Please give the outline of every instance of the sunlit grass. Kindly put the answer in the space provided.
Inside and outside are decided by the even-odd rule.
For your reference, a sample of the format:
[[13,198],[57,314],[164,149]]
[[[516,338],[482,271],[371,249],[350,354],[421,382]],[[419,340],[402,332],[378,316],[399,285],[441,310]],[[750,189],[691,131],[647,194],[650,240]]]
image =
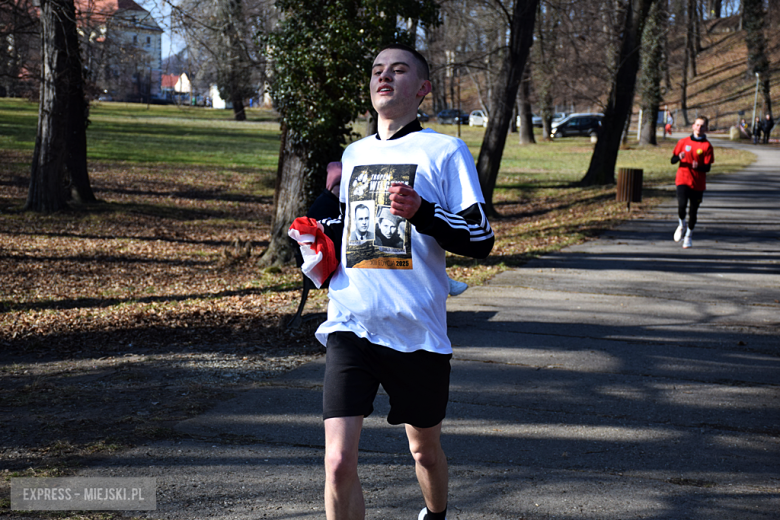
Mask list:
[[[88,148],[88,159],[92,161],[123,161],[137,163],[165,163],[171,165],[198,165],[208,167],[237,168],[271,171],[276,169],[279,144],[279,126],[274,113],[267,109],[248,109],[248,121],[234,122],[231,110],[214,110],[205,108],[115,103],[95,103],[90,110],[90,124],[87,130]],[[33,151],[37,126],[37,103],[15,99],[1,99],[0,104],[0,146],[4,149]]]

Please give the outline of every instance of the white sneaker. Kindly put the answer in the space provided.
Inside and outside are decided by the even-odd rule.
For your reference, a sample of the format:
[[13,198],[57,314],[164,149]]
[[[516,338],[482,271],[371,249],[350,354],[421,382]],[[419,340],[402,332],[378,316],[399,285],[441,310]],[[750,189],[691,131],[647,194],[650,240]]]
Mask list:
[[468,284],[458,281],[449,278],[449,295],[454,296],[460,295],[468,289]]
[[692,246],[692,239],[691,235],[686,235],[683,240],[683,245],[681,246],[685,249],[693,247]]
[[424,507],[420,512],[418,516],[418,520],[424,520],[427,513],[427,507]]
[[687,232],[687,224],[684,220],[683,222],[679,224],[674,234],[674,240],[675,242],[679,242]]

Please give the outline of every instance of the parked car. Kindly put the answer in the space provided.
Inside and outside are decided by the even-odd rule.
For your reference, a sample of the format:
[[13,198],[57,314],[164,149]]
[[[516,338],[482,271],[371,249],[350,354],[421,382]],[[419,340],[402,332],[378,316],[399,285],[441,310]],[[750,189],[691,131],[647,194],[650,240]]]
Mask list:
[[440,111],[437,115],[437,119],[440,124],[457,124],[459,119],[461,124],[467,124],[469,121],[469,115],[461,110],[455,109],[445,109],[447,110]]
[[471,112],[469,116],[469,120],[468,122],[469,126],[479,126],[486,127],[488,122],[488,116],[481,110],[476,110]]
[[576,114],[572,114],[557,123],[553,123],[550,138],[574,136],[598,136],[600,131],[603,118],[603,114],[599,113],[580,113]]
[[430,117],[430,116],[426,114],[426,113],[419,109],[417,111],[417,119],[421,122],[425,122],[429,121]]
[[[532,113],[532,126],[537,127],[543,127],[542,117]],[[566,117],[568,113],[562,112],[553,114],[552,124],[560,121]],[[521,118],[518,114],[516,122],[517,126],[521,126]]]

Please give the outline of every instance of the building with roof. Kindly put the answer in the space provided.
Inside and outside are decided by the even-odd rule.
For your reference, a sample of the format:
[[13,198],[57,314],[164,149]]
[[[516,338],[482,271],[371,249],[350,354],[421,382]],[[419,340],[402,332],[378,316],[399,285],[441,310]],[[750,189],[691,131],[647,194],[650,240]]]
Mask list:
[[150,13],[133,0],[75,0],[80,31],[85,40],[85,61],[90,81],[109,99],[133,101],[147,101],[160,96],[162,73],[162,29]]
[[168,99],[173,100],[178,103],[189,103],[192,90],[190,81],[186,73],[179,74],[181,75],[171,74],[162,74],[161,88],[162,96]]

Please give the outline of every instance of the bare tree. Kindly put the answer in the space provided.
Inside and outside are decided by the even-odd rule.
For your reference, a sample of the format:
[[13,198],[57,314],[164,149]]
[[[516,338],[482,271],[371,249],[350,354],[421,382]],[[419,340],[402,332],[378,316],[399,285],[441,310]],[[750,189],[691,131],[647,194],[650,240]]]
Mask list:
[[661,99],[661,84],[663,73],[664,42],[666,41],[666,29],[667,15],[665,7],[665,0],[659,0],[651,7],[647,22],[644,29],[642,39],[641,72],[638,84],[641,97],[641,107],[643,115],[640,137],[640,145],[657,145],[656,132],[656,125]]
[[487,212],[492,215],[496,215],[492,200],[503,152],[517,94],[533,39],[533,32],[539,0],[515,0],[513,12],[505,11],[505,15],[509,23],[509,43],[491,100],[491,112],[477,163],[477,167]]
[[536,143],[533,131],[533,123],[532,125],[533,114],[531,108],[530,99],[531,83],[530,64],[527,63],[521,84],[518,104],[519,106],[519,117],[520,121],[519,130],[519,142],[521,145],[526,144],[534,144]]
[[231,102],[236,120],[245,120],[244,101],[264,90],[266,80],[266,62],[262,49],[255,40],[257,33],[267,33],[276,21],[277,15],[269,0],[214,0],[206,3],[196,0],[182,0],[172,7],[172,27],[186,42],[189,74],[194,86],[203,92],[216,83],[223,99]]
[[763,112],[771,115],[772,111],[770,91],[770,65],[768,56],[766,52],[766,37],[764,33],[765,17],[762,0],[742,0],[743,14],[743,25],[748,57],[747,66],[749,76],[758,75],[761,87],[761,93],[763,101]]
[[500,56],[506,45],[505,38],[497,38],[496,35],[506,31],[506,18],[502,15],[500,2],[472,0],[450,0],[442,3],[441,12],[441,26],[430,27],[425,47],[422,51],[428,60],[432,71],[433,97],[434,111],[449,108],[457,108],[459,101],[457,97],[458,85],[464,82],[476,88],[479,105],[486,113],[491,114],[490,97],[500,63]]
[[542,121],[542,133],[544,141],[550,139],[552,121],[555,111],[555,100],[561,96],[559,76],[558,72],[561,59],[560,37],[562,28],[560,22],[561,11],[557,5],[548,4],[546,10],[539,9],[537,16],[535,42],[530,53],[533,60],[532,75],[534,88],[537,100],[537,111]]
[[40,7],[43,57],[38,128],[31,170],[31,178],[25,209],[42,212],[52,212],[64,209],[70,196],[75,195],[80,202],[91,202],[95,200],[89,182],[86,166],[86,144],[87,104],[84,96],[82,69],[74,4],[72,0],[41,0]]
[[689,79],[694,79],[697,75],[697,56],[700,46],[698,39],[698,13],[696,0],[687,0],[686,19],[686,35],[685,42],[687,57]]
[[601,131],[592,156],[588,170],[581,182],[585,185],[599,185],[615,183],[614,170],[625,124],[632,108],[635,88],[640,59],[641,37],[650,8],[655,0],[627,0],[621,5],[623,12],[623,24],[620,36],[620,50],[616,69],[605,112]]
[[222,97],[231,101],[236,121],[246,121],[246,115],[244,109],[244,99],[252,96],[255,90],[251,81],[251,69],[252,65],[244,38],[246,34],[246,25],[244,16],[242,0],[217,0],[217,22],[219,34],[219,44],[216,50],[217,60],[217,80]]

